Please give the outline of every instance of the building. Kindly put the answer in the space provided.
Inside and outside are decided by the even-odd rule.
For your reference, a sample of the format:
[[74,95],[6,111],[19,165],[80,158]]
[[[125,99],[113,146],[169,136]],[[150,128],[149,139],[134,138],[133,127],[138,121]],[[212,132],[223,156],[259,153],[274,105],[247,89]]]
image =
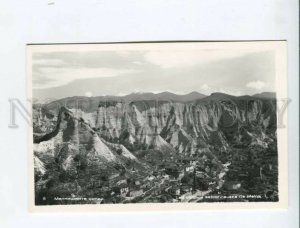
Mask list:
[[181,190],[180,192],[180,187],[176,186],[173,186],[168,189],[168,193],[172,195],[173,196],[177,197],[176,198],[180,196]]
[[131,197],[135,197],[139,196],[143,194],[143,190],[141,189],[137,190],[134,190],[129,192],[129,196]]

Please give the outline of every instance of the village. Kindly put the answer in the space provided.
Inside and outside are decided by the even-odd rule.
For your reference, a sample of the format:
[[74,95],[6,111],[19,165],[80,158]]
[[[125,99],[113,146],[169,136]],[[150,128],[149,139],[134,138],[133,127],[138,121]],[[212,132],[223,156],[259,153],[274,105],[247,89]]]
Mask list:
[[[171,157],[168,161],[164,161],[158,165],[150,174],[146,175],[134,174],[121,176],[116,174],[112,176],[107,180],[106,185],[101,188],[101,195],[104,197],[102,203],[135,203],[158,202],[209,202],[216,201],[209,195],[222,195],[216,200],[231,201],[246,201],[253,201],[266,200],[265,193],[269,194],[269,200],[275,200],[277,189],[273,188],[273,176],[277,175],[276,169],[277,163],[274,159],[273,153],[271,149],[264,153],[259,153],[258,148],[253,148],[248,151],[242,150],[232,150],[230,155],[227,162],[223,164],[215,159],[211,154],[204,154],[191,157],[187,156],[179,155]],[[240,195],[250,195],[255,193],[259,193],[259,197],[233,197]],[[262,190],[258,189],[258,183],[263,186]]]
[[[116,174],[111,176],[105,180],[96,181],[100,188],[98,194],[102,196],[103,200],[101,203],[131,203],[154,202],[195,202],[203,200],[203,196],[209,193],[221,188],[224,183],[224,177],[228,169],[228,164],[222,165],[204,155],[201,157],[172,157],[166,164],[162,164],[149,174],[143,175],[134,171],[129,174],[121,175]],[[97,188],[97,184],[92,184],[91,188]]]

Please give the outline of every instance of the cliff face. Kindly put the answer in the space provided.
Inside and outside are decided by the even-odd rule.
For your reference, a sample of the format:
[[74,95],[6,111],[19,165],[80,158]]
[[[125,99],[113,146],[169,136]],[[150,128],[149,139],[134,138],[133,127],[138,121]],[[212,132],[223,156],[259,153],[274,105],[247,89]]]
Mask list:
[[137,158],[122,145],[120,144],[109,143],[98,135],[88,124],[86,124],[82,118],[77,118],[73,112],[64,107],[62,107],[59,112],[56,127],[50,132],[42,136],[38,136],[34,137],[34,151],[37,156],[42,156],[47,154],[55,159],[61,170],[71,172],[75,171],[78,165],[84,161],[85,162],[101,165],[105,168],[106,166],[111,164],[118,166],[128,165],[130,163],[138,163]]
[[[90,112],[83,109],[71,109],[76,116],[97,132],[102,137],[110,141],[117,141],[127,144],[143,144],[150,146],[170,145],[175,149],[181,151],[190,151],[194,152],[195,147],[204,147],[207,145],[217,145],[226,150],[229,144],[238,144],[242,143],[253,144],[259,144],[263,146],[265,141],[275,136],[276,126],[276,105],[275,100],[250,97],[233,97],[222,99],[217,95],[213,96],[189,103],[158,101],[137,101],[129,103],[113,102],[108,103],[100,102],[96,111]],[[159,135],[159,140],[156,140]]]
[[[253,190],[256,185],[251,185],[251,179],[255,183],[257,177],[252,175],[261,169],[276,179],[276,172],[272,173],[273,167],[277,167],[276,152],[276,99],[268,97],[252,97],[248,96],[236,97],[217,93],[210,96],[186,102],[175,100],[140,100],[125,102],[119,100],[101,101],[96,102],[95,98],[86,106],[66,106],[54,107],[50,104],[43,106],[35,117],[34,134],[34,157],[36,180],[36,186],[40,195],[64,192],[66,183],[70,184],[67,193],[96,195],[97,185],[114,188],[117,181],[138,180],[146,183],[148,176],[158,172],[169,172],[181,183],[190,183],[194,186],[196,182],[189,170],[191,166],[197,169],[199,179],[199,189],[220,190],[225,182],[236,181],[244,187]],[[48,184],[55,183],[49,189],[44,182]],[[177,178],[174,172],[181,173]],[[232,170],[226,167],[231,164]]]
[[82,108],[74,108],[68,109],[63,107],[58,111],[57,124],[53,131],[41,137],[35,137],[35,147],[37,151],[50,150],[61,162],[63,169],[68,169],[71,165],[72,158],[80,153],[80,148],[84,147],[88,156],[97,157],[100,161],[111,162],[122,164],[122,160],[136,160],[135,156],[130,152],[139,149],[156,149],[171,153],[179,152],[189,156],[216,148],[222,152],[228,152],[229,146],[250,145],[256,145],[264,148],[268,148],[268,142],[274,140],[276,132],[276,104],[274,99],[266,99],[254,97],[234,97],[221,94],[213,94],[212,96],[192,102],[185,103],[181,102],[146,100],[148,101],[135,101],[128,103],[116,101],[94,103],[99,107],[89,107],[89,110]]

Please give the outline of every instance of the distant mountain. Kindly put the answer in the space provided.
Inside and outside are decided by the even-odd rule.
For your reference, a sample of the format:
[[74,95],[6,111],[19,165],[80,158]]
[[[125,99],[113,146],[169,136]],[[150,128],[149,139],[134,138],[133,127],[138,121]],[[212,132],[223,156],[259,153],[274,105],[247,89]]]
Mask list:
[[155,94],[150,92],[144,93],[138,92],[134,92],[136,93],[133,93],[123,96],[120,97],[126,101],[130,101],[128,102],[132,101],[147,100],[154,100],[155,98]]
[[208,101],[229,100],[227,99],[234,100],[238,100],[243,101],[257,99],[276,99],[276,93],[272,92],[265,92],[251,96],[249,95],[235,96],[223,93],[218,92],[214,92],[216,93],[213,93],[209,96],[207,96],[201,99],[198,99],[199,102]]
[[116,102],[128,103],[132,102],[149,101],[164,101],[168,102],[168,101],[184,103],[190,102],[207,97],[199,92],[192,92],[188,94],[183,95],[179,95],[169,92],[165,92],[154,94],[156,93],[147,92],[143,93],[137,92],[139,93],[133,93],[123,96],[98,96],[94,97],[78,96],[68,97],[49,102],[46,105],[48,110],[55,110],[56,112],[61,108],[59,107],[65,106],[71,108],[77,108],[84,107],[86,111],[92,112],[97,110],[98,106],[106,106],[115,105]]
[[185,100],[186,101],[190,101],[198,99],[201,99],[207,96],[198,92],[194,91],[190,93],[182,96]]
[[225,99],[229,99],[236,98],[235,96],[223,93],[217,92],[213,93],[211,93],[211,95],[204,98],[203,100],[216,100]]
[[253,95],[253,97],[264,98],[272,99],[276,99],[276,93],[274,92],[264,92],[262,93],[261,93]]
[[[55,101],[49,102],[46,106],[48,110],[57,111],[63,106],[70,108],[83,109],[87,112],[92,112],[97,111],[98,107],[102,107],[115,106],[117,102],[125,103],[129,103],[133,102],[139,107],[139,103],[143,103],[140,105],[154,106],[157,101],[161,103],[169,102],[184,103],[201,103],[207,101],[229,100],[239,100],[241,101],[257,99],[276,99],[276,94],[272,92],[265,92],[251,96],[250,95],[236,96],[231,95],[219,92],[211,93],[211,95],[207,96],[195,91],[187,94],[181,95],[176,94],[169,92],[163,92],[155,94],[156,93],[148,92],[143,93],[141,92],[133,93],[123,96],[98,96],[94,97],[78,96],[68,97],[60,99]],[[37,107],[37,104],[33,105]]]
[[132,93],[128,95],[121,97],[125,100],[130,101],[149,100],[167,101],[171,101],[188,102],[206,97],[207,96],[200,93],[194,91],[188,94],[182,95],[175,94],[170,92],[165,92],[154,94],[156,93]]

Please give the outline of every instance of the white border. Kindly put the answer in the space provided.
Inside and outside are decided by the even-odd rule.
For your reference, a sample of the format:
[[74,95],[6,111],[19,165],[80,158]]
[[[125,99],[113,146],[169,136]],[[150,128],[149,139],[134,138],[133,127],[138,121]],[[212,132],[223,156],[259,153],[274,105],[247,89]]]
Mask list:
[[[278,148],[279,174],[279,202],[254,202],[248,203],[242,202],[210,203],[169,203],[159,204],[155,203],[139,204],[112,204],[90,205],[64,205],[34,206],[34,183],[33,179],[34,175],[33,162],[32,135],[32,128],[29,127],[28,151],[29,161],[28,167],[29,179],[29,210],[32,212],[120,212],[128,212],[133,211],[137,212],[150,211],[166,211],[211,210],[216,209],[220,210],[245,209],[286,209],[288,205],[288,174],[287,153],[288,149],[287,136],[287,128],[278,128],[277,134]],[[277,99],[287,99],[287,45],[286,41],[253,41],[249,42],[196,42],[162,43],[126,43],[104,44],[80,44],[36,45],[27,45],[27,97],[32,100],[32,53],[37,52],[72,51],[119,50],[186,50],[190,49],[194,50],[209,49],[228,49],[232,50],[249,49],[253,50],[270,49],[276,52],[275,62],[276,70],[276,89]],[[282,120],[287,124],[287,112]],[[28,109],[31,110],[31,105]]]

